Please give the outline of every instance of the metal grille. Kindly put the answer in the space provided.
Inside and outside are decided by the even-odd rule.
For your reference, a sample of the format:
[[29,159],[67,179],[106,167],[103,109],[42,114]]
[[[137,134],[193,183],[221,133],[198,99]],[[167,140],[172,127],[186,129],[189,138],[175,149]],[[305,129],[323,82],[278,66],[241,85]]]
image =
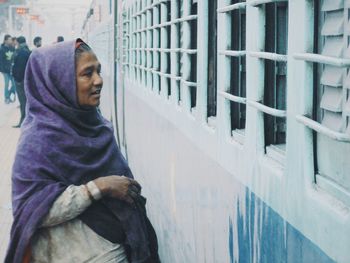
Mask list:
[[[230,125],[232,134],[241,142],[243,142],[243,138],[246,118],[246,52],[246,14],[246,1],[239,0],[235,0],[227,4],[219,7],[217,11],[219,15],[221,15],[226,22],[225,25],[226,26],[225,30],[218,29],[219,34],[218,38],[220,43],[224,43],[225,49],[220,48],[218,53],[222,60],[229,69],[228,71],[229,79],[221,74],[226,74],[218,68],[218,77],[223,80],[224,80],[222,84],[225,88],[217,93],[224,98],[229,103],[230,117]],[[228,31],[231,34],[227,34]]]
[[[349,104],[348,96],[350,59],[349,48],[349,33],[343,25],[348,25],[349,21],[348,12],[349,14],[349,1],[339,0],[322,0],[320,6],[319,15],[320,19],[316,21],[317,25],[314,33],[319,36],[319,41],[314,46],[319,46],[318,50],[314,50],[319,54],[311,53],[294,54],[294,58],[313,63],[319,70],[319,74],[316,74],[315,83],[315,93],[319,99],[315,104],[315,108],[313,119],[309,116],[298,116],[297,119],[303,124],[319,133],[337,141],[350,142],[349,129],[349,118],[350,114],[347,109]],[[315,6],[319,5],[317,0]]]
[[[265,26],[266,30],[265,37],[265,51],[285,55],[287,52],[287,26],[288,22],[287,3],[284,2],[280,3],[275,3],[267,4],[265,8],[266,25]],[[264,105],[281,110],[286,110],[286,85],[287,63],[286,61],[267,60],[265,62],[265,74]],[[265,131],[265,145],[267,146],[273,144],[284,144],[286,136],[286,122],[285,118],[280,118],[266,113],[264,117],[265,121],[264,125]]]
[[278,149],[279,152],[284,152],[286,139],[286,103],[287,69],[287,56],[288,30],[288,1],[276,0],[278,1],[257,0],[250,3],[252,5],[260,8],[264,8],[265,12],[265,48],[263,52],[250,52],[251,56],[264,60],[264,93],[262,102],[249,101],[249,104],[264,113],[264,131],[266,152],[268,152],[270,145],[278,145],[273,149]]
[[124,73],[128,75],[130,74],[130,66],[129,68],[130,60],[130,33],[130,13],[128,9],[124,9],[122,13],[122,43],[121,47],[122,51],[122,62]]
[[130,59],[126,63],[126,67],[130,67],[130,72],[129,79],[156,92],[167,98],[174,97],[177,102],[185,107],[190,109],[196,106],[197,68],[197,3],[191,0],[172,1],[168,0],[145,1],[135,0],[129,7],[131,19],[130,22],[131,31],[130,33],[131,39],[129,51]]
[[208,1],[208,65],[207,88],[207,117],[216,116],[217,106],[217,30],[218,27],[217,22],[217,0],[212,1]]
[[347,156],[350,154],[350,145],[345,142],[350,142],[349,111],[349,79],[350,58],[349,49],[349,29],[348,31],[350,1],[338,0],[328,0],[318,1],[314,0],[315,11],[314,42],[314,53],[305,53],[293,55],[295,58],[308,62],[313,63],[314,71],[314,91],[313,116],[297,116],[297,120],[313,130],[314,130],[315,179],[315,183],[344,202],[348,203],[350,192],[350,180],[348,176],[349,164]]

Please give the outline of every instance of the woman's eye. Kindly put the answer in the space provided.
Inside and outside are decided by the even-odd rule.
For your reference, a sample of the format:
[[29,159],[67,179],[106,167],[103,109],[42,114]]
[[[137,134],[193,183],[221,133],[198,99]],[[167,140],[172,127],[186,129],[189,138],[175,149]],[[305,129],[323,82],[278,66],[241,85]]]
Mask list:
[[83,74],[86,76],[91,76],[92,75],[92,71],[88,71]]

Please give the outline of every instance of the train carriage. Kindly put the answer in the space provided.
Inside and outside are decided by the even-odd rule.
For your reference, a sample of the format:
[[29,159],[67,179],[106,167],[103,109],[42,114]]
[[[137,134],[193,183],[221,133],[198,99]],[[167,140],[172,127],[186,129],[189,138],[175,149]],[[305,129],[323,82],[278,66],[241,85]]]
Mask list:
[[160,247],[160,255],[163,262],[266,262],[271,263],[350,262],[349,246],[350,242],[350,158],[349,89],[350,85],[349,20],[350,0],[128,0],[109,1],[93,0],[84,25],[83,34],[100,58],[105,82],[101,107],[103,114],[113,122],[117,140],[148,200],[149,216],[157,231]]

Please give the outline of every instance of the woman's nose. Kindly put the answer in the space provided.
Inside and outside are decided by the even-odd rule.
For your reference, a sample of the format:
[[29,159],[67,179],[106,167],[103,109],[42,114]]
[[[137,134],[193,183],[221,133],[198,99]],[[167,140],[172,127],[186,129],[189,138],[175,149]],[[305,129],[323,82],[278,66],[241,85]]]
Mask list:
[[95,74],[95,76],[93,84],[96,86],[102,86],[103,82],[103,81],[102,77],[98,74]]

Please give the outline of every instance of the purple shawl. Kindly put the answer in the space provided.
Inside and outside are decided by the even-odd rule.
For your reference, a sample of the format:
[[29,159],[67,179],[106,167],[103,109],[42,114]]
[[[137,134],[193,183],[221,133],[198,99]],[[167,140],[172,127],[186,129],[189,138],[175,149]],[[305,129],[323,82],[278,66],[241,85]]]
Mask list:
[[[124,175],[132,178],[132,174],[116,143],[111,124],[101,116],[97,109],[85,110],[80,108],[77,101],[75,70],[75,41],[70,41],[34,50],[28,61],[25,78],[25,90],[27,98],[26,118],[23,123],[21,136],[18,144],[12,176],[12,197],[14,221],[12,226],[10,243],[5,261],[7,263],[21,263],[26,249],[30,244],[31,239],[55,200],[69,185],[80,185],[101,176],[113,175]],[[107,221],[119,219],[126,236],[126,245],[131,247],[131,262],[144,262],[150,256],[147,233],[144,220],[137,209],[119,200],[104,197],[101,202],[95,203],[95,207],[102,206],[110,212]],[[81,220],[88,222],[90,227],[98,233],[99,225],[89,218],[89,213]]]

